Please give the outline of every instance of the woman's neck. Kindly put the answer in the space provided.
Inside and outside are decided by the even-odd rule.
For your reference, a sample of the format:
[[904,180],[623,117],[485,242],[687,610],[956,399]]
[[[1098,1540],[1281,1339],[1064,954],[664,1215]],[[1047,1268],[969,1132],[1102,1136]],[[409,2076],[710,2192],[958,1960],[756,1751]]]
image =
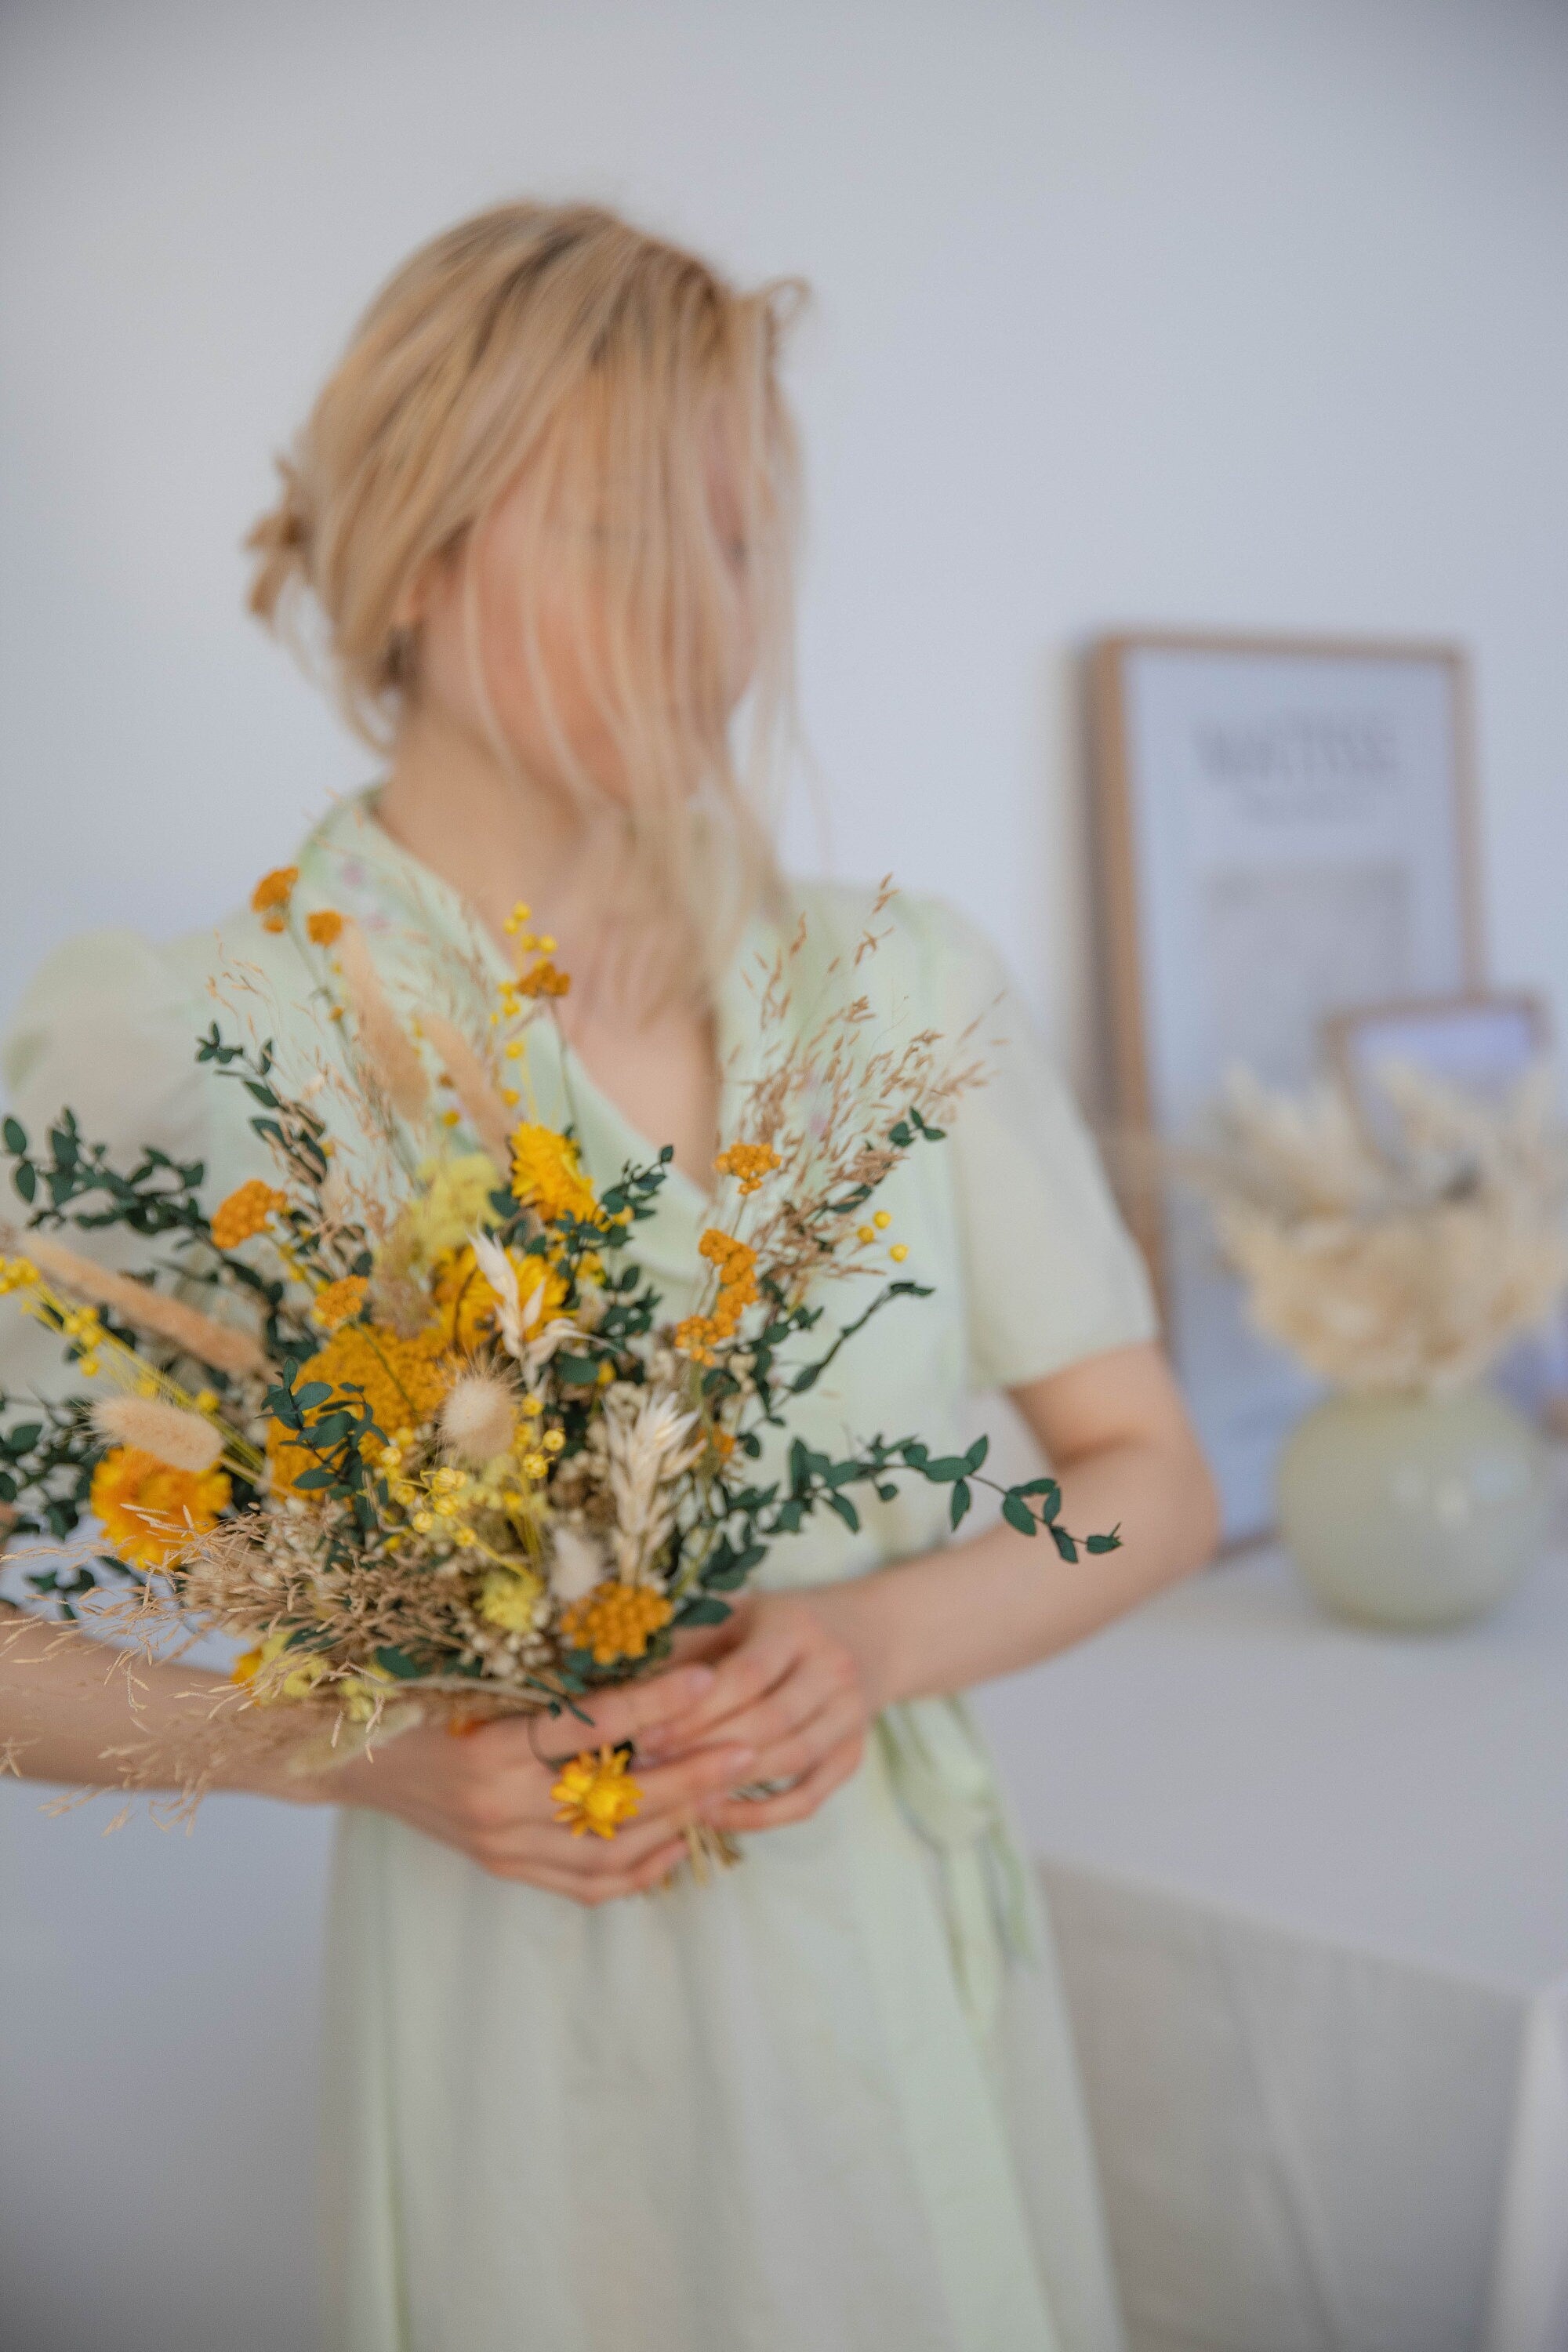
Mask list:
[[565,797],[503,767],[484,744],[411,713],[375,804],[378,821],[395,841],[464,897],[500,942],[508,916],[520,900],[531,906],[534,929],[556,935],[558,961],[573,975],[570,994],[553,1009],[586,1070],[638,1134],[673,1145],[677,1163],[702,1187],[710,1183],[720,1088],[715,1022],[707,1002],[669,991],[667,973],[684,936],[675,909],[653,910],[634,927],[607,905],[602,877],[616,867],[615,843],[601,843]]
[[531,907],[533,929],[557,940],[556,960],[574,975],[571,999],[560,1008],[568,1034],[605,1019],[634,1032],[668,1003],[669,972],[692,970],[688,929],[674,907],[627,903],[624,835],[612,812],[597,822],[582,814],[568,794],[501,762],[489,744],[437,715],[414,710],[405,717],[376,806],[377,820],[395,841],[466,898],[497,942],[505,943],[506,923],[520,902]]
[[401,728],[386,780],[376,797],[377,819],[393,838],[464,897],[500,941],[507,919],[521,899],[559,927],[555,908],[570,897],[572,880],[583,863],[586,829],[563,796],[503,766],[490,749],[463,730],[413,712]]

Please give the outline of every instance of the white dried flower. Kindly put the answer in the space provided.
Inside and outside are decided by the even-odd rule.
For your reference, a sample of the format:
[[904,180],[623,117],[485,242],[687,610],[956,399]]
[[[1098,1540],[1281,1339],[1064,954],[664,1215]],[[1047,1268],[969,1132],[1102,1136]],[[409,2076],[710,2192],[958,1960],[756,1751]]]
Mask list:
[[673,1529],[678,1497],[667,1490],[692,1466],[701,1449],[690,1441],[698,1415],[681,1408],[675,1396],[627,1383],[614,1386],[605,1399],[604,1423],[609,1488],[616,1519],[613,1542],[616,1573],[624,1581],[639,1582]]
[[605,1562],[599,1545],[589,1532],[560,1524],[553,1530],[553,1554],[550,1569],[550,1585],[557,1600],[564,1604],[582,1599],[605,1579]]
[[577,1325],[568,1318],[557,1318],[541,1326],[547,1285],[541,1280],[523,1301],[516,1271],[506,1251],[489,1236],[477,1231],[469,1236],[478,1266],[497,1298],[497,1325],[503,1345],[521,1367],[530,1385],[561,1344],[579,1336]]

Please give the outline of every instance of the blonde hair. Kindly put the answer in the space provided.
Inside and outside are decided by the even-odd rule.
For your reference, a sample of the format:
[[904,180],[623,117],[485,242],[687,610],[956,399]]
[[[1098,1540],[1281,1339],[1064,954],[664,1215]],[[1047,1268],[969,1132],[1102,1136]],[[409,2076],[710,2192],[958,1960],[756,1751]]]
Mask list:
[[[706,935],[716,888],[738,918],[774,874],[767,811],[778,746],[789,729],[798,469],[795,436],[776,374],[781,334],[803,291],[794,280],[740,293],[701,260],[595,206],[513,203],[489,210],[441,234],[398,268],[368,310],[280,469],[281,496],[247,541],[257,558],[249,609],[300,645],[299,605],[315,601],[340,707],[363,740],[384,751],[418,682],[418,633],[399,626],[398,613],[432,560],[452,554],[513,487],[527,499],[532,559],[517,584],[521,653],[563,772],[584,804],[605,814],[605,797],[574,762],[552,700],[539,631],[542,593],[568,614],[577,659],[631,787],[614,816],[632,864],[689,901]],[[713,509],[714,436],[722,434],[739,507],[731,545]],[[752,655],[744,757],[732,747],[729,708],[738,645]],[[469,649],[483,709],[492,711],[470,611]]]

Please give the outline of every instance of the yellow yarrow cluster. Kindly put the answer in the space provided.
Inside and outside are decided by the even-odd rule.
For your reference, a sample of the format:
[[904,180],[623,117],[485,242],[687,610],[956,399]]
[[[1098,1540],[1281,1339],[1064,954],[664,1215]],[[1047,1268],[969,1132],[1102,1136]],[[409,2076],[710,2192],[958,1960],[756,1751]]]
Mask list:
[[714,1163],[715,1170],[735,1179],[742,1194],[751,1194],[759,1190],[766,1176],[782,1164],[780,1156],[773,1145],[736,1143],[719,1155]]
[[402,1209],[385,1248],[393,1259],[417,1273],[426,1271],[461,1248],[469,1236],[492,1222],[489,1196],[500,1187],[501,1179],[492,1160],[485,1153],[458,1154],[443,1160],[426,1162],[418,1171],[422,1189]]
[[533,1628],[545,1591],[542,1578],[524,1568],[496,1568],[485,1575],[477,1607],[481,1619],[505,1632],[526,1633]]
[[745,1307],[755,1302],[759,1295],[755,1277],[756,1252],[750,1245],[715,1228],[705,1231],[699,1244],[700,1254],[716,1267],[719,1275],[719,1293],[711,1313],[689,1316],[677,1326],[674,1338],[676,1347],[698,1363],[712,1365],[718,1345],[734,1337]]
[[309,939],[316,945],[326,947],[334,944],[341,936],[343,929],[343,919],[341,913],[331,908],[314,910],[306,918],[306,929]]
[[628,1771],[629,1759],[624,1752],[607,1748],[578,1755],[563,1767],[551,1791],[557,1807],[555,1821],[570,1827],[574,1836],[589,1832],[610,1839],[623,1823],[634,1818],[640,1807],[642,1790]]
[[213,1213],[210,1229],[214,1244],[221,1250],[231,1251],[262,1232],[270,1217],[287,1207],[287,1195],[261,1179],[251,1179],[229,1194]]
[[584,1223],[596,1220],[596,1204],[591,1185],[581,1170],[576,1146],[571,1139],[542,1124],[525,1122],[515,1129],[510,1139],[512,1159],[511,1191],[521,1204],[531,1208],[546,1224],[570,1215]]
[[231,1483],[226,1473],[215,1467],[197,1473],[179,1469],[136,1447],[118,1447],[106,1454],[94,1470],[89,1502],[111,1549],[131,1565],[146,1570],[162,1568],[185,1548],[192,1536],[210,1529],[230,1499]]
[[[336,1391],[353,1387],[363,1391],[364,1404],[384,1433],[427,1422],[435,1415],[449,1386],[454,1369],[439,1330],[429,1330],[408,1339],[385,1326],[352,1324],[340,1330],[300,1369],[297,1385],[323,1381]],[[280,1422],[271,1422],[266,1448],[274,1483],[290,1488],[302,1473],[316,1465],[314,1455]]]
[[613,1580],[602,1582],[583,1599],[570,1605],[561,1615],[562,1638],[572,1647],[591,1651],[595,1664],[603,1666],[625,1659],[640,1659],[646,1654],[650,1638],[669,1623],[674,1609],[666,1595],[653,1587],[627,1585]]

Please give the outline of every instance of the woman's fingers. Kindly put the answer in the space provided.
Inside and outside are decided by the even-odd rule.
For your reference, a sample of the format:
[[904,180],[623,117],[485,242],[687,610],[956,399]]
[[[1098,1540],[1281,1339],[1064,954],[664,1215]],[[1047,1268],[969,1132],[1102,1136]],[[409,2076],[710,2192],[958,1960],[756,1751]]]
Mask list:
[[677,1815],[717,1793],[724,1793],[752,1775],[757,1764],[756,1751],[749,1745],[726,1740],[721,1746],[702,1748],[664,1767],[633,1769],[643,1800],[637,1820],[656,1822]]
[[738,1718],[761,1700],[789,1675],[802,1654],[803,1628],[769,1627],[744,1641],[710,1670],[712,1678],[705,1695],[688,1707],[650,1726],[638,1740],[639,1751],[651,1759],[684,1752],[721,1724],[729,1737],[731,1718]]
[[589,1874],[572,1872],[535,1859],[490,1865],[491,1875],[529,1884],[589,1907],[648,1891],[662,1884],[687,1857],[685,1839],[665,1839],[634,1864]]
[[574,1700],[575,1713],[563,1710],[555,1717],[536,1717],[489,1727],[480,1738],[504,1731],[521,1737],[531,1761],[560,1762],[588,1748],[630,1742],[700,1706],[712,1686],[714,1669],[698,1663],[641,1678],[612,1689]]
[[826,1753],[846,1740],[863,1736],[867,1721],[864,1706],[858,1694],[834,1690],[816,1713],[757,1750],[755,1763],[744,1778],[760,1782],[793,1780],[810,1770]]
[[547,1783],[537,1781],[523,1810],[509,1815],[499,1814],[477,1827],[471,1851],[487,1868],[509,1868],[536,1859],[554,1874],[577,1881],[612,1876],[638,1863],[670,1838],[672,1823],[691,1818],[710,1801],[725,1794],[746,1778],[753,1760],[750,1749],[728,1747],[706,1749],[658,1771],[636,1775],[643,1800],[638,1812],[609,1840],[586,1832],[574,1835],[569,1824],[555,1820],[555,1805]]
[[[821,1647],[795,1656],[789,1668],[758,1698],[724,1717],[712,1734],[725,1742],[748,1746],[755,1751],[758,1778],[776,1777],[787,1768],[771,1760],[772,1751],[795,1738],[826,1707],[855,1698],[856,1675],[847,1653]],[[638,1752],[657,1756],[683,1754],[693,1744],[679,1720],[642,1742]]]
[[792,1788],[776,1796],[759,1800],[731,1798],[712,1801],[703,1808],[703,1819],[714,1827],[743,1833],[775,1828],[808,1818],[858,1769],[864,1748],[864,1733],[858,1730],[834,1745]]

